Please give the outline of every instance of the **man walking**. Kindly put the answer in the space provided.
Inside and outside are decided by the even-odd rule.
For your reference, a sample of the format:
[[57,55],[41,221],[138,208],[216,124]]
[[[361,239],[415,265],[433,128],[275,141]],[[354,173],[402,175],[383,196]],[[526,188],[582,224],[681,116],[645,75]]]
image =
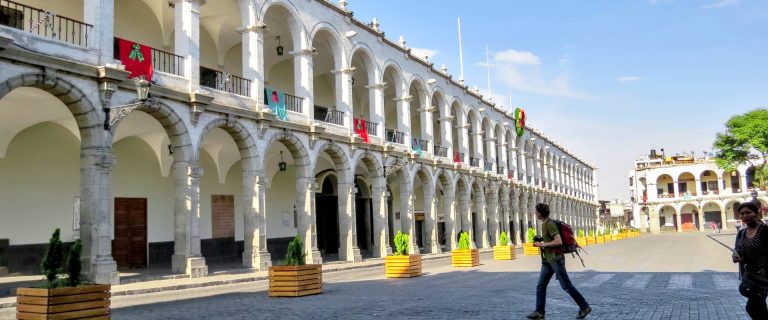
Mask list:
[[557,278],[562,288],[572,297],[580,309],[576,319],[584,319],[592,310],[588,303],[578,290],[574,287],[569,278],[565,266],[565,260],[561,249],[562,241],[557,224],[553,221],[549,219],[550,212],[549,205],[542,203],[535,205],[536,216],[542,223],[542,240],[534,242],[533,246],[543,249],[542,260],[542,265],[536,289],[536,309],[526,317],[530,319],[544,319],[547,287],[553,275],[557,274]]

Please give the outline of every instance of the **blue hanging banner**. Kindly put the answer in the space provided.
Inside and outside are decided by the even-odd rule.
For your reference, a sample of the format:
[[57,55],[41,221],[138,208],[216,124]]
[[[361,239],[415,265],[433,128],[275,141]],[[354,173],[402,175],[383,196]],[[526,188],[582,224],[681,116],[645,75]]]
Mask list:
[[279,120],[287,121],[287,113],[286,108],[285,95],[282,91],[270,88],[265,88],[266,94],[265,98],[268,108],[269,106],[276,115]]

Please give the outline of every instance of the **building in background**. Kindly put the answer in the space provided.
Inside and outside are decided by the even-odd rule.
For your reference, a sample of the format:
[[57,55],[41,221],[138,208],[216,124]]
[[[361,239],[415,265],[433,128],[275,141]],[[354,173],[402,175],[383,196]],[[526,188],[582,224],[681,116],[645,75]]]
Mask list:
[[649,154],[635,161],[633,169],[629,171],[629,187],[632,206],[632,225],[644,231],[650,229],[650,233],[669,232],[700,231],[711,230],[712,226],[721,226],[723,230],[734,228],[738,216],[735,210],[740,203],[757,199],[765,209],[766,193],[756,188],[754,168],[746,165],[739,166],[736,170],[728,171],[719,168],[710,154],[697,159],[693,153],[685,155],[666,156],[661,148],[661,154],[652,149]]

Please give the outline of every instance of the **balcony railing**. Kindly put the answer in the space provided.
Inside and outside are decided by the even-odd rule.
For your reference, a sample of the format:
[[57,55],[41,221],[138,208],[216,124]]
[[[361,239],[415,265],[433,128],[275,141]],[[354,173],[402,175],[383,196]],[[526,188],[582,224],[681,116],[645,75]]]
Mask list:
[[480,158],[470,157],[470,166],[475,167],[480,167]]
[[369,136],[376,136],[378,131],[377,129],[378,127],[378,123],[373,122],[365,120],[364,119],[366,126],[366,130]]
[[390,129],[386,129],[386,141],[389,142],[401,144],[404,144],[404,133],[399,131]]
[[448,153],[448,149],[447,147],[443,147],[436,145],[434,147],[433,154],[439,157],[447,158]]
[[251,81],[231,74],[200,66],[200,85],[206,87],[243,96],[250,96],[250,91]]
[[415,150],[419,150],[424,151],[424,152],[428,150],[428,141],[426,140],[418,139],[414,138],[412,142],[412,148]]
[[87,47],[89,35],[92,34],[92,25],[66,17],[57,15],[55,13],[21,4],[13,1],[4,0],[0,0],[0,25],[18,29],[59,41],[76,45]]
[[502,166],[497,164],[497,174],[502,175],[504,175],[506,173],[506,169]]
[[286,110],[298,113],[302,113],[303,111],[303,98],[299,97],[286,93],[285,94]]
[[465,153],[461,152],[454,152],[454,162],[459,163],[464,163],[465,161]]
[[484,171],[491,172],[493,169],[493,163],[488,161],[484,161]]
[[[153,69],[163,72],[181,76],[182,74],[182,69],[184,58],[180,56],[164,51],[153,48],[151,48],[152,61]],[[120,48],[118,42],[119,38],[114,38],[114,59],[120,59]]]
[[344,113],[341,111],[331,109],[326,107],[314,105],[314,118],[315,120],[334,124],[344,126]]

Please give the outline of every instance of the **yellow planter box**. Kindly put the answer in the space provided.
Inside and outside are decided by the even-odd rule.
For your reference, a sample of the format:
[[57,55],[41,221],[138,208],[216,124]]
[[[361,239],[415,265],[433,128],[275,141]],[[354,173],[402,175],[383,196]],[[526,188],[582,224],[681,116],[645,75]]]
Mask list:
[[597,244],[601,244],[606,242],[605,237],[606,236],[597,236],[595,239]]
[[612,234],[610,235],[611,241],[619,240],[619,235],[615,234]]
[[273,266],[269,268],[268,280],[269,282],[269,297],[298,297],[322,293],[322,264],[309,264],[311,265],[291,266]]
[[597,243],[595,237],[588,237],[586,238],[587,242],[587,245],[592,245]]
[[586,237],[576,237],[576,241],[579,246],[583,247],[587,246],[587,241]]
[[494,251],[494,260],[514,260],[515,258],[515,247],[512,245],[504,245],[502,246],[495,246],[493,247]]
[[87,285],[78,287],[45,289],[46,288],[17,288],[17,319],[79,319],[88,318],[109,319],[111,311],[110,292],[112,288],[108,285]]
[[385,257],[385,272],[387,278],[404,278],[417,277],[422,275],[422,261],[420,255],[394,255]]
[[479,249],[458,249],[451,252],[452,256],[452,265],[455,267],[474,267],[480,265],[479,260]]
[[525,243],[523,247],[523,254],[526,255],[538,255],[541,253],[540,252],[539,248],[533,246],[533,242],[527,242],[529,243]]

